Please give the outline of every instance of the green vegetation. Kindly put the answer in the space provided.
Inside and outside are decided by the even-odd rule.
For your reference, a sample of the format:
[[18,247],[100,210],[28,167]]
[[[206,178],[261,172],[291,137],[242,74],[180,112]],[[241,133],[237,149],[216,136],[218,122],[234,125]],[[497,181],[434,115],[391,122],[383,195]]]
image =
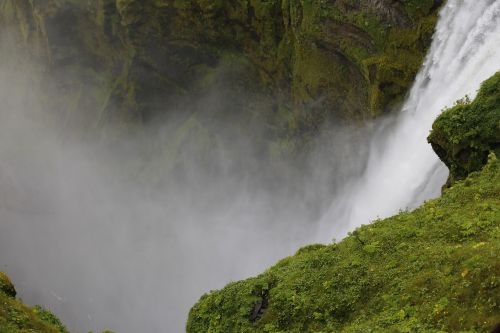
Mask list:
[[433,129],[428,139],[441,160],[447,165],[450,170],[449,185],[457,180],[464,179],[470,172],[479,170],[484,164],[490,151],[494,151],[500,157],[500,72],[483,83],[476,99],[472,101],[466,98],[457,102],[455,106],[444,111],[433,125]]
[[0,272],[0,292],[10,297],[15,297],[17,293],[13,285],[9,279],[4,273]]
[[500,212],[500,164],[494,152],[498,150],[500,91],[500,73],[485,82],[474,101],[464,100],[445,112],[436,122],[429,139],[439,155],[451,168],[454,182],[439,199],[431,200],[412,212],[402,212],[395,216],[359,228],[338,244],[309,246],[300,250],[257,277],[227,285],[224,289],[208,293],[191,309],[187,325],[187,333],[215,332],[266,332],[270,333],[299,332],[329,333],[336,332],[488,332],[500,319]]
[[68,332],[59,319],[47,310],[38,305],[32,308],[25,305],[20,301],[15,298],[16,292],[13,285],[5,274],[0,271],[0,333],[20,333],[29,332],[52,333],[66,333]]

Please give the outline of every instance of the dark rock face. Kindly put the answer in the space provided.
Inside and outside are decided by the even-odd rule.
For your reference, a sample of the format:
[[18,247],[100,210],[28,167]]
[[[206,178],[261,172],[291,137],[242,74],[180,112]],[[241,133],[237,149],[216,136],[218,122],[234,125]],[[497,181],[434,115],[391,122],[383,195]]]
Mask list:
[[251,312],[250,317],[250,321],[253,322],[257,321],[257,320],[261,319],[268,307],[269,303],[269,296],[267,291],[263,291],[261,297],[254,305]]
[[433,125],[433,129],[428,139],[436,153],[450,170],[449,186],[455,181],[464,179],[472,172],[480,170],[486,163],[490,152],[495,152],[498,157],[500,153],[500,72],[491,78],[484,82],[475,100],[471,101],[467,98],[458,102],[455,106],[443,112]]
[[[354,2],[345,0],[315,2],[305,1],[213,1],[191,0],[181,1],[97,0],[88,2],[5,0],[0,21],[4,25],[11,25],[19,32],[20,39],[49,64],[52,71],[59,74],[70,96],[77,95],[89,105],[100,110],[95,121],[147,121],[162,115],[169,108],[192,108],[190,101],[210,90],[214,81],[221,81],[228,72],[239,73],[239,82],[230,84],[230,94],[250,90],[250,96],[240,96],[231,108],[244,107],[238,112],[259,114],[272,126],[271,135],[281,137],[300,136],[315,130],[326,121],[359,121],[392,109],[400,103],[420,66],[434,28],[437,6],[434,0],[418,1],[366,0]],[[82,80],[101,93],[84,92],[83,97],[75,92]]]

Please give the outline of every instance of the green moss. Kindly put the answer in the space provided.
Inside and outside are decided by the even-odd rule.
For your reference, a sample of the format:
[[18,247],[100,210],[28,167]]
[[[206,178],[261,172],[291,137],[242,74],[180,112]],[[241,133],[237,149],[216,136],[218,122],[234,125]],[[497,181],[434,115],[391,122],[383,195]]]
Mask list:
[[295,118],[288,130],[279,136],[304,138],[328,120],[342,118],[354,121],[376,116],[383,112],[394,109],[401,103],[423,60],[436,22],[437,7],[434,1],[403,1],[399,4],[383,5],[368,1],[358,4],[351,1],[304,1],[275,2],[261,1],[242,1],[212,4],[198,1],[183,2],[183,6],[174,6],[177,12],[173,14],[171,29],[172,36],[198,42],[198,49],[215,46],[218,50],[231,49],[235,52],[241,52],[259,69],[262,84],[272,89],[280,108],[292,109]]
[[493,151],[500,156],[500,72],[483,83],[475,100],[471,101],[467,98],[457,102],[455,106],[444,111],[437,119],[433,125],[432,131],[428,138],[433,148],[441,159],[450,169],[450,176],[449,183],[465,178],[471,172],[479,170],[486,162],[488,154]]

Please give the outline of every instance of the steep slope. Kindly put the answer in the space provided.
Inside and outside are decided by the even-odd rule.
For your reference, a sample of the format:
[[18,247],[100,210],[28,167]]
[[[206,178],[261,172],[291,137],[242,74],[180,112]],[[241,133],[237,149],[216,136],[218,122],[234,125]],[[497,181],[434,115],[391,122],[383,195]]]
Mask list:
[[[500,262],[497,257],[500,250],[500,175],[499,162],[494,154],[490,153],[487,163],[482,170],[471,173],[465,180],[457,181],[438,199],[430,201],[412,212],[403,212],[393,217],[359,228],[338,244],[309,246],[298,251],[296,255],[284,259],[258,277],[230,284],[223,289],[204,295],[191,310],[186,330],[191,333],[198,332],[488,332],[500,318]],[[485,164],[483,153],[494,149],[496,129],[500,120],[498,97],[500,93],[498,74],[483,84],[475,102],[460,102],[458,106],[446,111],[436,122],[430,141],[439,136],[441,142],[475,142],[467,145],[479,153],[462,154],[461,163],[477,167]],[[453,156],[455,145],[440,145],[440,156]],[[447,130],[441,131],[444,122]],[[464,111],[472,113],[464,117]]]

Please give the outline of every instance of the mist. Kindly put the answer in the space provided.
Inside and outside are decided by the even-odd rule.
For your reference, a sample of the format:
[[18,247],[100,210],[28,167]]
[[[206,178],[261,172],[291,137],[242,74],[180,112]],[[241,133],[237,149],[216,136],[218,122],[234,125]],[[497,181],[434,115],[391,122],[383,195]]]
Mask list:
[[[42,304],[60,317],[70,330],[78,332],[99,331],[109,328],[118,332],[183,332],[189,309],[202,294],[232,281],[257,274],[283,257],[293,254],[299,247],[313,243],[317,238],[319,219],[335,195],[339,195],[346,182],[361,174],[366,164],[369,127],[336,126],[330,125],[319,131],[309,150],[298,159],[268,159],[259,145],[234,129],[231,117],[217,116],[227,98],[222,85],[192,101],[189,109],[174,109],[165,104],[164,117],[124,129],[121,123],[96,121],[100,116],[100,110],[80,108],[75,115],[58,89],[58,80],[74,74],[61,68],[57,77],[48,76],[38,61],[17,47],[15,41],[6,34],[0,39],[0,268],[12,278],[22,299],[29,304]],[[266,125],[257,119],[248,123],[249,130],[258,131]],[[204,108],[204,116],[194,117],[192,109]],[[82,89],[96,89],[91,83],[82,82]],[[336,235],[332,233],[323,237],[332,240]]]
[[[401,112],[363,124],[329,123],[317,131],[305,150],[295,157],[273,156],[262,143],[269,140],[265,119],[229,107],[253,99],[252,91],[235,92],[231,90],[231,70],[219,68],[221,80],[205,93],[190,97],[186,105],[167,105],[159,95],[152,102],[161,109],[161,117],[124,122],[84,101],[75,107],[59,87],[75,75],[70,68],[59,68],[49,74],[37,58],[22,50],[8,32],[0,36],[0,268],[12,278],[22,299],[29,304],[42,304],[57,314],[72,332],[110,329],[120,332],[183,332],[189,309],[202,294],[232,281],[255,275],[302,246],[342,238],[359,225],[414,207],[439,194],[447,173],[425,140],[433,121],[442,109],[467,94],[473,97],[481,82],[500,68],[499,31],[500,3],[488,0],[475,1],[450,1],[443,7],[431,50]],[[82,94],[100,88],[91,80],[81,80],[78,90]]]

